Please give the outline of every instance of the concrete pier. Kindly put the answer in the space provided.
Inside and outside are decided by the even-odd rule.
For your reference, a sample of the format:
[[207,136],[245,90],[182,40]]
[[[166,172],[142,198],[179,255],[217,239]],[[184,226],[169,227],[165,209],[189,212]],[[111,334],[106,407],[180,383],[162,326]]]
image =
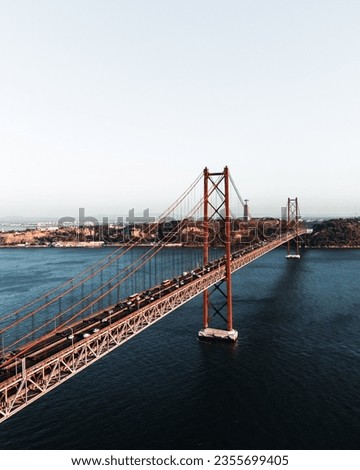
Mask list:
[[218,341],[230,341],[234,342],[237,340],[238,336],[238,331],[233,329],[229,331],[227,330],[218,329],[212,328],[207,328],[200,330],[198,334],[198,338],[201,340]]

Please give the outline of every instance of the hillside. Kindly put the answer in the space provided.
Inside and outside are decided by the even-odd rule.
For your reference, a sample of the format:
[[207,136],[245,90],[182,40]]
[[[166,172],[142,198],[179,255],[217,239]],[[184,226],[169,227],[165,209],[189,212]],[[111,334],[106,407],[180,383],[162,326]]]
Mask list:
[[[174,243],[180,243],[186,246],[202,246],[203,240],[203,224],[189,221],[186,227],[176,227],[176,223],[156,226],[131,226],[116,228],[108,226],[94,229],[93,227],[74,227],[31,229],[23,231],[0,232],[0,246],[100,246],[104,244],[118,244],[136,241],[147,244],[151,244],[162,239],[174,230],[174,234],[170,241]],[[307,236],[306,245],[311,248],[360,248],[360,218],[351,218],[343,219],[339,218],[315,223],[311,226],[313,233]],[[265,226],[263,220],[252,219],[248,222],[239,222],[233,227],[232,236],[233,243],[237,245],[248,244],[254,241],[268,237],[277,232],[279,225],[270,226],[270,221],[266,221]],[[211,229],[210,243],[216,247],[224,238],[219,224],[214,223]]]
[[341,219],[333,219],[324,221],[320,223],[316,223],[313,227],[313,233],[308,236],[307,245],[314,248],[340,247],[353,248],[360,248],[360,218],[349,218],[345,219],[339,218]]
[[0,246],[55,246],[58,244],[69,246],[75,245],[76,243],[83,242],[91,242],[95,240],[91,229],[87,228],[76,229],[69,227],[70,228],[50,229],[29,229],[21,231],[0,232]]

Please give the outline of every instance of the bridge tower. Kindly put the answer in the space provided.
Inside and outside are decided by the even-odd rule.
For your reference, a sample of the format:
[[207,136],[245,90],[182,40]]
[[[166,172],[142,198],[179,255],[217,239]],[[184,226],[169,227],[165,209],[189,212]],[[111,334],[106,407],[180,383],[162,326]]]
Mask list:
[[[203,329],[200,330],[198,335],[199,339],[221,340],[230,341],[236,341],[239,333],[233,329],[232,306],[231,252],[231,225],[230,202],[230,177],[228,167],[225,167],[223,172],[210,173],[207,167],[204,170],[204,200],[203,204],[204,208],[203,213],[204,240],[203,247],[203,263],[205,267],[209,262],[210,226],[209,222],[221,222],[224,226],[224,234],[221,238],[225,247],[224,279],[203,292]],[[213,316],[218,315],[226,322],[226,329],[209,328],[209,313],[210,307],[214,312]],[[221,306],[216,306],[211,301],[211,296],[216,292],[220,292],[224,300]],[[214,237],[214,230],[210,232]]]
[[245,202],[244,207],[244,213],[243,218],[245,221],[249,221],[250,219],[249,207],[248,203],[249,201],[250,200],[246,199],[243,201]]
[[287,246],[287,254],[286,259],[300,259],[299,244],[299,224],[300,216],[299,211],[298,198],[293,198],[295,199],[288,198],[287,211],[287,229],[295,231],[296,235],[294,239],[295,246],[293,248],[291,242],[292,241],[288,241]]

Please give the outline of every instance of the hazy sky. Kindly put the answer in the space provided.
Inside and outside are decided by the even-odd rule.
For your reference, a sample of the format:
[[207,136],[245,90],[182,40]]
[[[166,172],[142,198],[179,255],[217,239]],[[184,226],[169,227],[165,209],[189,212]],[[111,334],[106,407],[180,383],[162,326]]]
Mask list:
[[206,166],[216,172],[228,164],[242,196],[249,199],[252,213],[262,215],[278,211],[289,197],[299,197],[302,214],[360,214],[360,33],[360,0],[10,0],[0,0],[0,138],[1,184],[0,215],[61,216],[76,214],[79,207],[85,207],[87,214],[124,214],[133,207],[140,213],[148,207],[152,213],[160,212],[172,203]]

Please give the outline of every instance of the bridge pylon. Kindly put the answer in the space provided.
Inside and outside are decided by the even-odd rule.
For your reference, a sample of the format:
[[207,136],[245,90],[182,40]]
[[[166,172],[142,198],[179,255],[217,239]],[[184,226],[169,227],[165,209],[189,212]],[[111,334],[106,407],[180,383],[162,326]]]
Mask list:
[[[299,226],[300,214],[299,209],[298,198],[293,198],[295,199],[288,198],[287,211],[287,229],[294,231],[296,235],[294,240],[289,240],[287,244],[287,254],[286,259],[300,259],[299,242]],[[292,246],[292,242],[294,242],[295,246]]]
[[[225,167],[223,172],[210,173],[207,167],[204,171],[203,228],[204,231],[203,242],[203,264],[205,269],[209,262],[209,254],[210,238],[209,221],[213,222],[218,221],[220,226],[223,225],[224,229],[224,233],[220,238],[225,246],[225,256],[224,277],[210,288],[205,290],[203,294],[203,326],[198,335],[199,339],[237,341],[238,333],[233,327],[232,294],[231,261],[231,225],[230,202],[230,180],[228,167]],[[209,323],[210,317],[209,313],[210,307],[214,312],[213,316],[218,315],[226,322],[226,329],[210,328]],[[211,300],[211,296],[216,292],[221,294],[222,302],[220,306],[216,306]],[[215,236],[212,230],[210,235]]]

